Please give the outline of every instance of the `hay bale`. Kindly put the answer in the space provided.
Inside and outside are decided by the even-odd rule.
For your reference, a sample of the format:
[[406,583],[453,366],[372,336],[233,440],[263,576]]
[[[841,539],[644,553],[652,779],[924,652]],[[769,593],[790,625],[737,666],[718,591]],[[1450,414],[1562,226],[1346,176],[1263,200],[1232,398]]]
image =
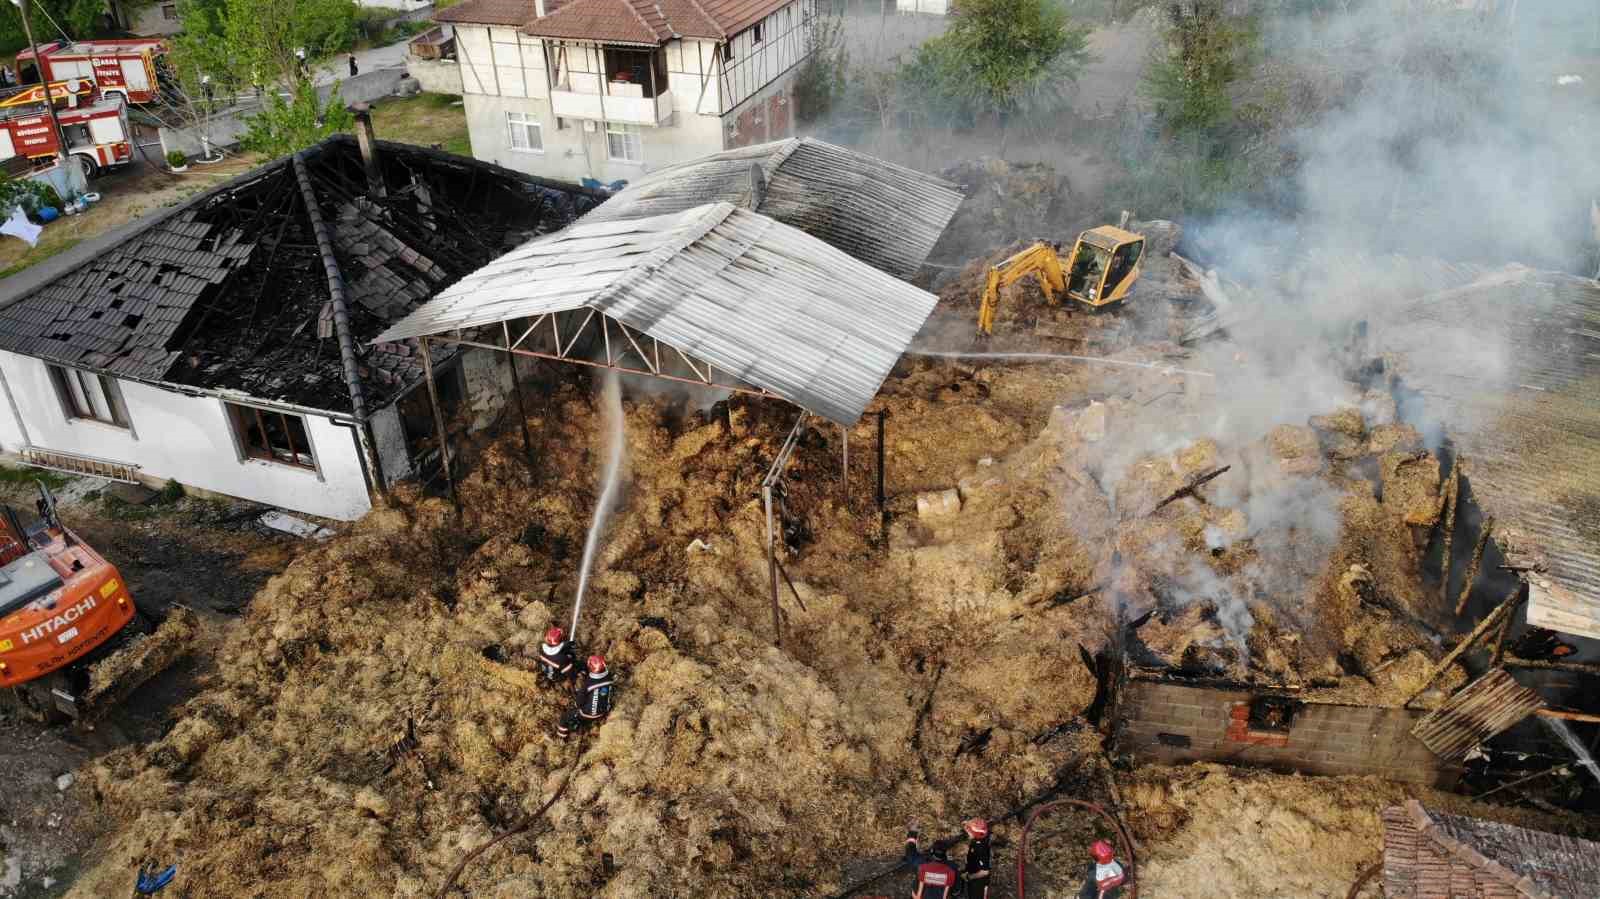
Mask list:
[[1324,464],[1316,431],[1307,426],[1284,424],[1272,429],[1266,436],[1266,442],[1269,452],[1283,474],[1309,476],[1320,472]]
[[1430,453],[1388,452],[1381,458],[1380,465],[1384,507],[1399,515],[1407,525],[1431,528],[1439,519],[1439,489],[1441,469],[1438,459]]

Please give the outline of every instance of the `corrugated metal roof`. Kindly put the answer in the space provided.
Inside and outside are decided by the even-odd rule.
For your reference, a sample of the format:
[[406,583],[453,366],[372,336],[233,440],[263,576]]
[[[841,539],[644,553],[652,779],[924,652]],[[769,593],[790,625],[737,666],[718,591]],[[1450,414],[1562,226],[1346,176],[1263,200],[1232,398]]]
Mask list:
[[1512,268],[1405,305],[1375,333],[1383,349],[1393,352],[1405,385],[1422,393],[1427,413],[1465,458],[1464,469],[1477,502],[1498,521],[1494,538],[1514,564],[1539,566],[1528,606],[1530,623],[1600,639],[1600,284],[1565,274]]
[[[964,199],[954,183],[811,138],[795,138],[717,153],[656,171],[631,185],[584,218],[589,223],[679,212],[709,202],[726,202],[748,208],[802,230],[886,272],[906,279],[916,274]],[[766,188],[759,200],[752,192],[751,166],[760,166]]]
[[1513,726],[1546,704],[1537,693],[1519,684],[1502,668],[1497,667],[1456,692],[1443,704],[1418,722],[1411,733],[1437,755],[1445,760],[1460,761],[1474,747]]
[[534,240],[474,272],[384,332],[377,341],[399,340],[587,307],[825,418],[844,424],[856,422],[935,305],[936,297],[875,269],[794,228],[726,203],[714,203],[667,215],[602,222],[582,221],[556,234]]

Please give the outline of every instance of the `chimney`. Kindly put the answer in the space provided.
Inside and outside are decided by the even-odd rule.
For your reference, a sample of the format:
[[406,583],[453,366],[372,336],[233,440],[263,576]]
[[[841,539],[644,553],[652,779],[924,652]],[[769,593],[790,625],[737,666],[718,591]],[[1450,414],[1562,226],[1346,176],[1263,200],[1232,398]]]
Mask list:
[[373,197],[386,197],[386,188],[382,177],[377,154],[376,142],[370,112],[370,106],[364,102],[353,104],[351,108],[356,124],[355,131],[361,155],[369,184],[369,191]]

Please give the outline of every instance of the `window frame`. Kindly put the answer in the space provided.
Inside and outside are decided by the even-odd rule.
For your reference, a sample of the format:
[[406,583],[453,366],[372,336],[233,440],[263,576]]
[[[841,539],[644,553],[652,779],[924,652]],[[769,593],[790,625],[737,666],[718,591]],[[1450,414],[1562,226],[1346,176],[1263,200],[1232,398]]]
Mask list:
[[[63,365],[45,363],[64,416],[69,423],[84,421],[132,432],[131,419],[117,379],[101,374]],[[97,404],[105,406],[103,416]]]
[[[636,165],[644,165],[644,157],[642,139],[643,131],[639,126],[607,121],[605,125],[605,132],[608,161]],[[617,135],[623,144],[624,155],[618,156],[613,153],[612,136]],[[638,158],[629,158],[626,153],[630,136],[636,150]]]
[[164,21],[178,21],[179,17],[175,3],[168,3],[161,6]]
[[[543,123],[532,114],[519,111],[505,111],[508,145],[508,149],[513,152],[541,155],[545,152],[543,145]],[[524,140],[528,138],[530,126],[533,136],[537,138],[537,146],[520,147],[516,145],[514,136],[519,128],[523,129]],[[512,117],[518,117],[515,122]]]
[[764,39],[763,26],[764,22],[758,22],[751,26],[752,47],[761,45]]
[[[286,468],[311,472],[321,476],[320,463],[305,415],[222,400],[223,411],[228,422],[240,463],[256,461],[278,465]],[[268,430],[269,416],[276,416],[289,458],[284,458],[274,449],[272,434]],[[264,445],[255,445],[249,436],[252,423],[260,434]],[[304,448],[300,446],[290,421],[298,422]]]

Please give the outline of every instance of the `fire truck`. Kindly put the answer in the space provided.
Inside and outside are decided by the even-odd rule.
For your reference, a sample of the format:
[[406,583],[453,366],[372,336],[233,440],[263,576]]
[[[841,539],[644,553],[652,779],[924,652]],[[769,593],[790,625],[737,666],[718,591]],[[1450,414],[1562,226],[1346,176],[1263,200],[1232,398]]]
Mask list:
[[167,51],[166,45],[158,39],[59,41],[40,45],[37,60],[31,48],[16,54],[16,70],[22,83],[66,80],[73,78],[92,79],[105,97],[119,96],[130,104],[146,104],[157,100],[160,95],[160,61]]
[[[55,102],[68,156],[88,178],[132,161],[133,151],[125,104],[120,96],[106,98],[89,79],[74,78],[48,85],[49,101]],[[45,85],[35,84],[0,95],[0,164],[15,157],[27,158],[32,168],[45,168],[54,163],[59,143],[48,113]]]

